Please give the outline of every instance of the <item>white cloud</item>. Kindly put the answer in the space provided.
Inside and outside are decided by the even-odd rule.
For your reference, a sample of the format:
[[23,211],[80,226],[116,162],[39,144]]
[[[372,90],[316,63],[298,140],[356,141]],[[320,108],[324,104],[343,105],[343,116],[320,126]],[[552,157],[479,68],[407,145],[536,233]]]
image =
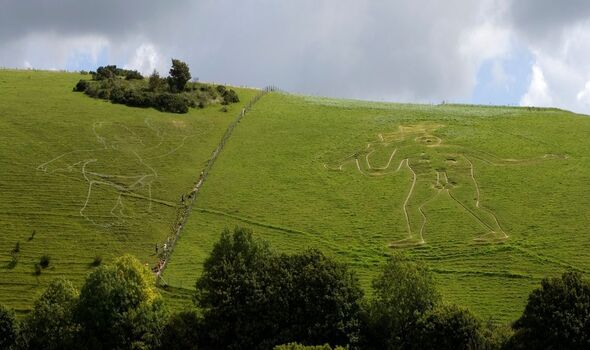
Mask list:
[[542,70],[539,65],[535,64],[532,68],[532,78],[528,90],[525,94],[521,99],[520,104],[523,106],[551,106],[553,102],[549,89]]
[[[549,40],[543,40],[538,42],[534,40],[528,42],[535,59],[535,65],[533,69],[533,77],[528,91],[522,98],[521,103],[527,104],[550,105],[584,113],[590,113],[590,104],[585,102],[583,88],[590,79],[590,28],[590,21],[585,21],[568,25],[561,30],[561,35]],[[543,83],[538,79],[539,75],[535,73],[535,68],[542,73]],[[544,83],[545,89],[541,89]]]
[[162,66],[163,64],[161,56],[153,44],[145,43],[139,46],[136,50],[134,55],[131,59],[128,64],[124,65],[126,69],[134,69],[139,71],[144,75],[148,75],[155,70],[162,70]]
[[590,81],[586,82],[585,86],[581,91],[580,90],[576,96],[577,99],[580,104],[590,107]]

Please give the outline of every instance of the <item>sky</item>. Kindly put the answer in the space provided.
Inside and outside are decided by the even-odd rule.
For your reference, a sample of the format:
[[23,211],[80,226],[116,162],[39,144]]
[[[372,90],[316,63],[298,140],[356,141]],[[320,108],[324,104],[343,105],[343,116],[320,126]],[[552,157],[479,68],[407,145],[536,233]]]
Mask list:
[[0,67],[69,70],[94,70],[101,65],[112,64],[138,70],[147,75],[154,70],[167,75],[172,57],[188,62],[193,76],[201,81],[260,87],[273,84],[286,91],[314,95],[398,102],[438,103],[443,101],[466,103],[536,106],[552,106],[590,114],[590,0],[321,0],[179,0],[169,1],[147,0],[87,0],[0,0]]

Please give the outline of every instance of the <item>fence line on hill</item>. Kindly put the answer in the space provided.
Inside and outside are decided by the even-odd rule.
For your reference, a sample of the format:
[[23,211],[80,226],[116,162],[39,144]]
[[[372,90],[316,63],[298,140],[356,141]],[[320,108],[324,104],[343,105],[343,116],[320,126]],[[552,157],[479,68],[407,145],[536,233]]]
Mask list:
[[159,286],[163,280],[162,275],[172,254],[178,239],[185,226],[200,189],[201,188],[217,158],[231,135],[234,129],[245,115],[251,110],[255,103],[259,101],[261,97],[271,92],[280,90],[275,86],[267,86],[250,99],[240,112],[233,122],[229,124],[225,132],[220,141],[212,153],[205,167],[201,172],[198,179],[190,193],[186,196],[183,194],[181,198],[181,205],[177,213],[177,217],[172,225],[172,230],[173,234],[169,236],[161,251],[156,245],[156,250],[160,258],[157,265],[152,269],[156,276],[156,282]]

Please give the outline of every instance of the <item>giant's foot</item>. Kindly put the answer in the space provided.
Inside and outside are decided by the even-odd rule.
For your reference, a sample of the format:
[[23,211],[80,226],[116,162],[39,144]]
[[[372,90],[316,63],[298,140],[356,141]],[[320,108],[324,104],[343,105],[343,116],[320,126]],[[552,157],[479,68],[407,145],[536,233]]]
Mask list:
[[487,233],[477,237],[473,239],[474,242],[480,244],[492,244],[501,243],[505,242],[508,238],[509,236],[503,231],[491,231]]
[[391,242],[389,245],[390,248],[411,248],[424,245],[426,243],[423,238],[413,237],[409,237],[404,239]]

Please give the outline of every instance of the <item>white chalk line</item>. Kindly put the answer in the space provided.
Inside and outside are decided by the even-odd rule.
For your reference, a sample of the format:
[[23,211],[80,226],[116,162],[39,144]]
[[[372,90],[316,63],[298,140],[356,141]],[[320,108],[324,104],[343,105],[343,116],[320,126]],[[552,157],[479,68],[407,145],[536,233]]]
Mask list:
[[[385,167],[376,167],[370,161],[377,149],[370,149],[377,143],[368,143],[365,149],[364,160],[367,169],[362,168],[359,158],[360,154],[356,153],[345,158],[335,167],[324,164],[325,169],[342,171],[344,165],[354,161],[357,169],[365,177],[377,177],[397,173],[405,163],[414,176],[408,195],[403,202],[403,210],[409,237],[391,243],[390,246],[410,246],[425,242],[424,237],[424,231],[428,220],[424,207],[440,194],[444,190],[448,193],[450,198],[457,203],[481,225],[488,232],[473,239],[474,241],[488,243],[503,241],[509,237],[501,225],[498,216],[491,210],[483,205],[481,199],[481,189],[475,175],[475,167],[472,161],[466,156],[467,152],[474,157],[494,166],[519,165],[525,165],[552,159],[568,159],[568,155],[559,155],[548,153],[540,157],[525,159],[500,158],[494,155],[481,151],[475,154],[470,149],[465,152],[457,152],[457,155],[464,157],[470,167],[470,176],[475,188],[474,211],[455,197],[452,192],[447,171],[436,171],[436,181],[433,187],[438,189],[437,193],[425,201],[417,208],[422,218],[422,223],[419,233],[413,233],[411,226],[411,219],[407,207],[413,194],[416,183],[417,174],[410,165],[410,159],[406,158],[401,161],[396,170],[387,172],[398,149],[394,149]],[[417,143],[428,147],[437,146],[451,148],[456,146],[443,144],[443,140],[429,133],[440,126],[423,127],[411,126],[407,127],[399,126],[399,131],[386,134],[381,133],[377,134],[380,144],[386,146],[395,141],[402,142],[408,137],[414,135],[413,140]],[[483,220],[484,216],[492,218],[493,225]],[[434,144],[427,144],[426,140],[433,140]],[[417,234],[419,241],[415,242]],[[446,182],[444,186],[441,181]]]
[[[157,171],[144,160],[148,159],[163,158],[177,151],[184,146],[187,139],[196,135],[185,135],[180,144],[171,150],[164,154],[144,159],[137,151],[130,151],[137,159],[138,163],[149,170],[149,173],[134,175],[107,174],[88,170],[87,167],[92,163],[98,162],[97,158],[93,157],[80,160],[66,166],[49,171],[49,165],[69,155],[98,152],[107,149],[119,150],[120,139],[116,139],[109,145],[106,139],[99,134],[97,128],[106,125],[112,125],[122,128],[130,134],[133,140],[138,141],[142,146],[146,145],[143,139],[126,125],[110,122],[93,122],[92,130],[97,142],[101,144],[102,148],[74,150],[64,153],[38,166],[37,170],[49,174],[60,172],[72,172],[76,166],[81,166],[80,172],[87,183],[88,187],[85,200],[79,212],[81,216],[95,225],[107,228],[117,223],[101,224],[92,219],[86,212],[92,197],[93,190],[96,185],[103,185],[114,189],[118,192],[113,206],[110,210],[111,217],[117,218],[117,222],[130,217],[124,213],[125,207],[122,197],[127,196],[148,201],[148,212],[152,211],[153,202],[169,206],[176,206],[173,203],[152,198],[152,182],[159,177]],[[147,117],[144,122],[149,129],[154,132],[159,141],[155,146],[147,148],[142,147],[142,151],[158,149],[163,142],[163,132],[153,126]],[[128,185],[123,185],[113,182],[113,180],[136,180]],[[147,188],[147,196],[134,192],[137,188]]]

